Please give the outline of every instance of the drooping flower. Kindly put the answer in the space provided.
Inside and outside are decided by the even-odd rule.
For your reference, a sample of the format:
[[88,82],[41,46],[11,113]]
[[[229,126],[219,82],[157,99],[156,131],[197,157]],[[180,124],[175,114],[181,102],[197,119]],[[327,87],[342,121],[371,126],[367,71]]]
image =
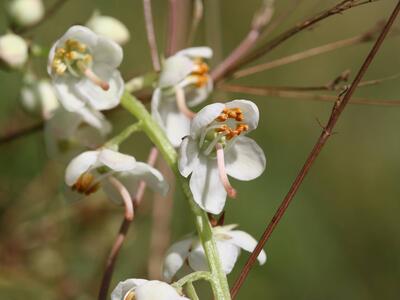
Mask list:
[[[179,269],[187,262],[191,269],[198,271],[206,271],[209,269],[204,250],[198,237],[196,236],[190,236],[182,240],[177,242],[172,245],[167,252],[164,264],[163,276],[166,281],[171,281]],[[240,254],[241,249],[249,252],[253,251],[257,244],[257,241],[250,235],[246,232],[233,229],[238,225],[214,226],[213,229],[213,235],[216,241],[216,243],[223,270],[227,275],[231,272]],[[266,255],[263,250],[258,256],[258,260],[261,266],[266,262]]]
[[145,181],[152,189],[164,195],[168,190],[168,185],[161,173],[157,170],[145,163],[137,162],[134,157],[106,148],[97,150],[83,152],[72,160],[67,167],[65,175],[65,183],[77,192],[85,195],[89,195],[95,192],[102,186],[104,190],[110,198],[110,199],[119,204],[123,203],[124,200],[119,192],[115,190],[114,185],[110,182],[109,177],[115,177],[122,183],[131,195],[134,195],[141,180]]
[[44,6],[41,0],[14,0],[9,3],[8,8],[8,13],[10,17],[14,23],[20,26],[29,26],[34,24],[41,20],[44,15]]
[[126,44],[130,38],[130,34],[126,26],[122,22],[117,19],[113,17],[109,16],[100,15],[100,13],[96,11],[86,24],[86,26],[92,30],[96,33],[110,39],[119,44],[122,45]]
[[28,112],[41,117],[45,120],[50,119],[54,114],[56,110],[59,106],[59,103],[53,87],[49,81],[45,79],[38,80],[34,75],[28,74],[24,79],[24,83],[21,92],[21,101],[23,108],[27,110]]
[[111,131],[111,125],[101,113],[88,107],[84,107],[80,110],[76,112],[69,112],[60,106],[56,111],[55,109],[53,116],[45,122],[45,138],[47,150],[50,157],[55,158],[69,158],[74,156],[81,151],[88,148],[93,149],[97,148],[105,142],[105,136]]
[[207,47],[195,47],[182,50],[165,60],[159,79],[158,85],[153,94],[151,106],[153,116],[165,131],[172,144],[176,147],[180,145],[182,137],[188,134],[190,129],[190,121],[194,114],[190,110],[187,106],[194,106],[199,104],[207,98],[212,89],[213,85],[212,80],[208,73],[208,67],[204,60],[212,57],[212,50]]
[[246,181],[254,179],[262,174],[266,165],[266,160],[262,149],[251,139],[244,135],[258,127],[259,111],[255,104],[247,100],[235,100],[224,104],[216,103],[207,106],[198,112],[192,121],[189,135],[182,142],[179,155],[179,171],[185,178],[191,174],[190,183],[190,188],[193,194],[194,200],[200,207],[208,212],[215,214],[221,213],[225,204],[226,196],[235,197],[236,192],[229,182],[227,174],[236,179]]
[[21,37],[17,35],[12,33],[8,33],[0,37],[0,61],[10,68],[20,69],[28,60],[28,46],[25,40]]
[[81,26],[72,26],[53,46],[49,55],[48,68],[48,72],[51,77],[59,99],[66,110],[74,112],[79,110],[86,106],[89,106],[97,110],[105,110],[110,109],[118,105],[124,89],[124,84],[120,73],[117,69],[121,62],[123,57],[122,49],[119,45],[111,40],[96,34],[88,28]]
[[167,283],[155,280],[135,279],[128,279],[118,283],[118,284],[111,294],[111,300],[191,300],[181,295],[180,295],[176,289]]

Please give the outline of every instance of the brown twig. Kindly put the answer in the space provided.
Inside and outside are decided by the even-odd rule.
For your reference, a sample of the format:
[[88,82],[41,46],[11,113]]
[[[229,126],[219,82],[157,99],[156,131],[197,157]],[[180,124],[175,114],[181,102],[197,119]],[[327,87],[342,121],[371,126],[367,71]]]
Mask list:
[[[340,90],[340,88],[331,89],[326,86],[304,87],[259,87],[228,84],[218,85],[218,89],[227,92],[233,92],[249,94],[261,96],[265,96],[294,99],[301,99],[313,101],[326,102],[333,102],[337,100],[337,96],[331,95],[310,93],[305,91],[319,91],[326,90],[324,91]],[[350,104],[366,105],[389,106],[400,106],[400,100],[371,99],[367,98],[351,98]],[[341,87],[342,90],[346,87]]]
[[[107,300],[108,292],[112,277],[114,269],[115,264],[117,260],[120,250],[123,244],[130,226],[132,220],[125,215],[121,225],[116,239],[113,245],[107,260],[100,287],[98,298],[100,300]],[[146,189],[146,184],[142,181],[139,185],[139,187],[134,198],[133,203],[135,209],[141,202],[143,198],[145,187]],[[158,153],[158,151],[153,148],[150,152],[148,160],[148,165],[154,166]]]
[[309,28],[319,22],[325,19],[334,15],[340,14],[349,9],[368,3],[374,2],[379,0],[365,0],[361,1],[357,0],[344,0],[330,8],[319,13],[312,17],[307,19],[282,33],[275,38],[271,40],[266,42],[254,51],[245,56],[244,58],[229,67],[225,69],[223,73],[219,73],[214,79],[214,81],[218,81],[228,76],[237,70],[241,67],[253,61],[274,49],[290,38],[294,36],[298,33],[304,30]]
[[153,18],[152,13],[151,0],[143,0],[143,4],[145,21],[147,37],[151,55],[152,60],[153,68],[156,72],[160,71],[160,62],[159,58],[158,53],[157,43],[154,30]]
[[318,55],[333,51],[342,48],[354,45],[371,41],[375,32],[377,32],[376,26],[374,29],[367,32],[350,38],[344,39],[323,45],[316,47],[284,57],[271,61],[244,69],[240,70],[233,74],[233,78],[239,78],[251,75],[259,72],[268,70],[305,59]]
[[17,28],[13,31],[18,34],[24,34],[34,29],[42,24],[52,17],[68,0],[57,0],[52,6],[47,9],[42,19],[31,25],[30,26]]
[[7,134],[1,137],[0,138],[0,145],[7,143],[22,137],[41,131],[44,127],[44,122],[39,122],[37,123],[32,125],[15,131]]
[[248,259],[233,287],[231,291],[232,299],[234,299],[261,251],[284,214],[294,197],[305,177],[332,133],[332,131],[340,116],[367,70],[378,51],[400,11],[400,1],[398,1],[392,13],[382,31],[371,50],[367,56],[356,76],[352,83],[343,96],[339,96],[332,109],[330,117],[326,126],[325,126],[302,168],[293,183],[288,193],[284,199],[265,230],[256,247]]
[[211,75],[214,81],[217,81],[223,77],[249,50],[253,48],[263,31],[269,23],[272,17],[273,13],[273,6],[274,0],[265,0],[262,5],[253,18],[252,24],[250,30],[246,36],[236,48],[232,51],[230,55],[221,62],[216,68],[212,70]]

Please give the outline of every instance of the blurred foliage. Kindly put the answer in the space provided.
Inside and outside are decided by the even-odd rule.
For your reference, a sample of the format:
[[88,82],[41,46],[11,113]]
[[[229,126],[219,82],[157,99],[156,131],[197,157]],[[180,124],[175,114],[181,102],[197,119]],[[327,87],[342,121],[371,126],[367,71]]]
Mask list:
[[[266,247],[269,260],[265,266],[255,268],[239,294],[239,299],[400,299],[400,224],[398,214],[400,210],[400,186],[397,181],[400,176],[400,140],[397,129],[400,123],[400,107],[356,105],[349,105],[338,124],[335,134],[328,143],[298,193],[294,201]],[[63,171],[67,162],[47,159],[42,133],[39,132],[0,146],[0,298],[12,300],[29,299],[95,299],[105,261],[121,221],[122,210],[109,202],[102,193],[72,203],[63,197]],[[258,104],[262,115],[259,129],[251,135],[264,148],[268,161],[268,168],[264,175],[252,182],[234,182],[239,192],[238,200],[228,200],[226,222],[240,224],[240,228],[256,236],[260,235],[285,194],[321,131],[317,119],[324,123],[331,110],[331,104],[299,100],[293,100],[216,92],[211,100],[242,98],[251,99]],[[55,16],[26,36],[47,47],[72,24],[85,23],[95,9],[119,19],[131,30],[131,40],[124,48],[125,57],[121,70],[126,80],[151,69],[141,1],[117,0],[80,1],[70,0]],[[257,85],[294,85],[305,86],[325,84],[348,68],[354,75],[372,44],[363,44],[319,56],[241,79],[238,83]],[[327,20],[293,38],[260,60],[266,61],[366,31],[377,22],[387,17],[397,1],[378,1],[355,9]],[[211,45],[216,53],[215,62],[228,54],[248,31],[252,16],[261,0],[206,0],[205,20],[200,25],[195,45]],[[152,195],[148,193],[131,229],[116,267],[112,288],[119,281],[129,277],[145,277],[150,241]],[[0,71],[0,134],[31,124],[36,121],[22,112],[18,101],[21,79],[19,74]],[[365,78],[374,79],[397,74],[400,68],[400,49],[399,36],[387,39]],[[188,208],[177,187],[172,222],[173,241],[193,230],[192,219],[187,212]],[[314,13],[332,5],[335,1],[302,0],[298,8],[269,36],[273,36]],[[398,99],[400,78],[357,90],[357,96],[384,99]],[[167,1],[152,1],[156,33],[161,50],[166,39]],[[123,145],[122,151],[133,154],[140,160],[146,159],[150,144],[140,133]],[[122,110],[111,113],[115,133],[131,122],[131,117]],[[293,5],[294,0],[277,1],[276,14],[283,13]],[[248,255],[243,253],[234,271],[229,277],[232,283]],[[44,58],[34,64],[36,73],[46,76]],[[7,21],[3,8],[0,12],[0,33],[6,32]],[[161,199],[155,205],[164,205]]]

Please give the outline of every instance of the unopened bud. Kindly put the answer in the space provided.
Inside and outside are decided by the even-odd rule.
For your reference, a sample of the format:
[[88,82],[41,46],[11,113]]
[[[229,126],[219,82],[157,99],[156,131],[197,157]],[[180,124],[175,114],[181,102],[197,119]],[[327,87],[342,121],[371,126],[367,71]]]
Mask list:
[[8,7],[8,12],[13,21],[18,25],[24,27],[32,25],[36,23],[41,20],[44,15],[44,8],[42,0],[13,0]]
[[108,16],[103,16],[95,13],[87,23],[86,26],[98,34],[106,37],[121,45],[122,45],[128,42],[130,38],[130,34],[126,26],[116,18]]
[[8,67],[15,68],[19,68],[23,66],[26,62],[28,58],[28,46],[25,40],[19,36],[11,33],[9,33],[0,37],[0,60],[5,63]]

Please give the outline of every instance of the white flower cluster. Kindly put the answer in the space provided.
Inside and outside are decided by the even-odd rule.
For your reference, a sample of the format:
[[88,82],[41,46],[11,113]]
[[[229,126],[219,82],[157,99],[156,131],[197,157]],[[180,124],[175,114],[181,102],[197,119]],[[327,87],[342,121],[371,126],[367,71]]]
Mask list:
[[[37,77],[27,62],[35,55],[38,46],[13,33],[8,33],[0,37],[0,62],[9,69],[23,70],[23,87],[21,91],[21,101],[25,109],[39,116],[46,121],[45,130],[49,152],[55,155],[73,143],[91,149],[79,152],[68,164],[65,174],[65,182],[71,193],[87,196],[102,189],[113,202],[125,206],[127,218],[132,218],[135,204],[133,199],[142,183],[164,196],[168,190],[168,184],[160,172],[148,164],[138,161],[132,156],[118,151],[118,143],[104,143],[104,139],[111,130],[111,125],[102,112],[117,107],[125,90],[124,81],[118,69],[123,59],[122,45],[130,40],[129,30],[117,19],[95,12],[85,26],[72,26],[52,46],[48,56],[47,71],[51,81]],[[213,55],[212,50],[206,46],[184,49],[165,59],[157,79],[152,85],[154,89],[151,102],[151,115],[164,131],[171,144],[179,150],[178,169],[182,176],[189,179],[189,185],[195,203],[205,212],[215,215],[223,213],[227,197],[235,198],[237,193],[230,183],[228,175],[238,180],[246,181],[254,179],[262,174],[266,166],[265,156],[258,144],[246,135],[257,128],[260,112],[255,104],[247,100],[235,100],[223,103],[215,103],[205,106],[196,113],[191,110],[205,101],[213,91],[213,83],[207,62]],[[195,271],[207,271],[209,267],[204,249],[198,236],[193,234],[172,245],[165,258],[164,271],[164,280],[170,282],[185,264]],[[188,300],[176,286],[164,282],[139,279],[129,279],[118,284],[111,296],[112,300]],[[243,231],[235,230],[236,225],[219,225],[211,229],[220,257],[223,271],[227,274],[231,272],[242,249],[249,252],[253,251],[257,243],[253,237]],[[18,29],[33,26],[43,18],[45,9],[41,0],[13,0],[8,7],[8,14]],[[266,254],[262,251],[258,257],[260,264],[265,264]]]

